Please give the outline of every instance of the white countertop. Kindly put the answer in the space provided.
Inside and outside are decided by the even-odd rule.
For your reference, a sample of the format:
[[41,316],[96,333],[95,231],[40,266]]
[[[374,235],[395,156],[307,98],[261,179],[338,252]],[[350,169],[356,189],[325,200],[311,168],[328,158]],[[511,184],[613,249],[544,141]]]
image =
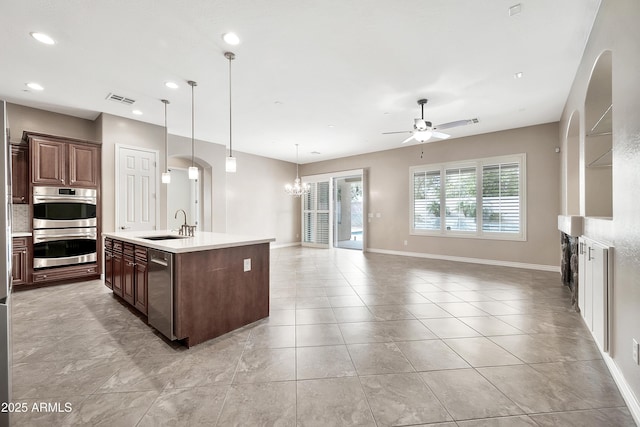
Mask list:
[[184,253],[251,245],[271,242],[276,241],[274,237],[237,235],[231,234],[196,231],[194,237],[186,237],[178,239],[162,240],[148,240],[143,237],[170,235],[178,236],[177,231],[161,230],[153,231],[140,231],[106,232],[102,233],[103,237],[107,237],[172,253]]

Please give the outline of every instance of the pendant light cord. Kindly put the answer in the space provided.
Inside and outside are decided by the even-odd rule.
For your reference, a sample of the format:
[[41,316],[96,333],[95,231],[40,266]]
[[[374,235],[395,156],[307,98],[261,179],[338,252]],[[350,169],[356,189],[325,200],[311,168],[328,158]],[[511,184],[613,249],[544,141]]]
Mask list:
[[298,148],[298,144],[296,144],[296,179],[299,179],[299,163]]
[[231,63],[235,58],[235,54],[232,52],[225,52],[224,55],[229,61],[229,144],[229,157],[233,157],[232,148],[232,82]]
[[232,101],[231,72],[231,65],[232,59],[230,56],[229,61],[229,130],[230,152],[230,157],[233,157],[232,150]]
[[190,82],[192,95],[192,146],[192,165],[190,166],[194,167],[194,121],[195,123],[194,116],[194,87],[196,83],[194,82]]

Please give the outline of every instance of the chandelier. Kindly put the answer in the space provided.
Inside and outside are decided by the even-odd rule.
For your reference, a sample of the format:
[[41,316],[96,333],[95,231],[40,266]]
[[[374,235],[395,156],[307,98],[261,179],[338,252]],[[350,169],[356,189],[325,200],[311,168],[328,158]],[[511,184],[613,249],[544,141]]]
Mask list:
[[296,148],[296,177],[292,186],[290,183],[285,186],[285,191],[290,195],[295,197],[299,197],[309,193],[310,189],[310,185],[307,183],[301,183],[299,176],[298,153],[298,144],[295,144]]

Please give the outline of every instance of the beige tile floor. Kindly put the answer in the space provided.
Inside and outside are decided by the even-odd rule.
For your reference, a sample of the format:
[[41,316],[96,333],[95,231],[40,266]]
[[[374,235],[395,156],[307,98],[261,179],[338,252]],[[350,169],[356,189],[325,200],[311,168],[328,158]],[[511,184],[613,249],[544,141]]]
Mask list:
[[569,294],[559,283],[559,274],[364,253],[358,251],[288,248],[271,251],[271,317],[188,350],[165,342],[97,280],[15,293],[13,314],[14,378],[14,402],[71,404],[71,412],[28,412],[14,416],[14,425],[195,426],[326,426],[339,425],[376,426],[421,425],[460,426],[635,426],[632,418],[579,315],[570,309]]

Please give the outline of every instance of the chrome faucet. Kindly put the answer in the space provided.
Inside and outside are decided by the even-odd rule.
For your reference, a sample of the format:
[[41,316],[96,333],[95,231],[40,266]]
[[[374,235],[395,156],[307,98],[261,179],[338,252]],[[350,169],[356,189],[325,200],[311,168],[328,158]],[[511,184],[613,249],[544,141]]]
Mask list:
[[174,218],[177,219],[178,213],[182,212],[184,216],[184,223],[181,227],[179,231],[179,235],[183,235],[194,236],[194,233],[196,226],[192,226],[188,225],[186,212],[182,209],[178,209],[175,214]]

